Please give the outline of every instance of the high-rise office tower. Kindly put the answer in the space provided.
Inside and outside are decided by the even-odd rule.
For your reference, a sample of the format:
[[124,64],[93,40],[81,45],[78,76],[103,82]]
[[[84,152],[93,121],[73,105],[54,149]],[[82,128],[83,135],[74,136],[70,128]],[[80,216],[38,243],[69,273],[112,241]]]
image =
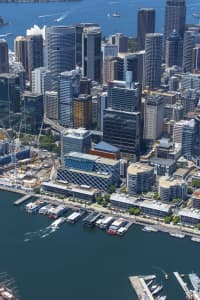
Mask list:
[[49,69],[52,73],[52,77],[53,81],[52,85],[55,89],[58,75],[62,72],[67,71],[73,70],[75,67],[75,28],[67,26],[53,26],[47,27],[45,32],[46,38],[45,42],[46,62],[47,69]]
[[145,99],[144,110],[144,139],[147,140],[154,141],[161,136],[163,130],[164,116],[164,108],[165,102],[162,96],[154,94],[153,94],[149,96],[148,95],[146,101]]
[[59,108],[58,93],[54,91],[46,91],[44,101],[44,111],[46,118],[56,121],[60,120],[59,119]]
[[116,33],[116,34],[109,37],[109,43],[115,45],[117,45],[118,49],[118,52],[124,53],[128,52],[128,36],[126,36],[121,33]]
[[15,125],[13,122],[15,113],[19,112],[20,110],[20,87],[19,76],[14,74],[2,73],[4,74],[0,74],[0,119],[5,127],[11,127],[16,126],[16,122]]
[[17,62],[21,62],[25,70],[26,75],[26,79],[29,79],[28,61],[28,52],[27,41],[26,37],[22,36],[17,36],[15,40],[14,39],[14,43],[15,61]]
[[82,37],[84,28],[91,27],[99,27],[99,25],[94,23],[80,23],[76,25],[75,26],[75,52],[76,56],[75,60],[76,66],[82,66],[82,55],[83,55],[82,51],[83,47],[82,42]]
[[1,39],[0,40],[0,73],[7,73],[9,72],[9,68],[8,51],[8,45],[6,41],[7,40]]
[[51,86],[52,76],[51,71],[50,71],[45,67],[39,67],[41,68],[37,68],[32,71],[32,85],[31,83],[32,88],[32,92],[35,93],[42,94],[44,95],[46,91],[50,91],[51,90]]
[[90,95],[91,91],[92,83],[91,79],[85,78],[87,77],[82,77],[80,80],[80,94],[86,94]]
[[139,51],[132,54],[127,54],[124,58],[124,78],[126,77],[127,71],[130,71],[132,76],[132,81],[134,82],[138,82],[141,84],[142,84],[143,78],[143,71],[144,63],[145,51]]
[[82,37],[83,49],[83,53],[82,62],[83,72],[84,76],[85,76],[90,79],[97,82],[101,82],[101,68],[102,64],[101,45],[101,34],[100,27],[86,27],[88,28],[84,28]]
[[200,42],[200,33],[195,31],[189,30],[191,31],[185,31],[184,37],[183,50],[183,71],[186,72],[192,72],[193,64],[192,65],[193,59],[192,60],[193,49],[196,44]]
[[103,44],[102,47],[103,60],[107,58],[116,57],[118,56],[118,46],[113,44]]
[[166,41],[165,58],[165,60],[167,67],[172,67],[170,66],[176,65],[180,67],[182,67],[183,48],[183,41],[179,34],[174,30],[169,36]]
[[103,83],[106,83],[110,81],[117,80],[123,80],[123,65],[124,67],[123,59],[119,57],[113,57],[109,58],[105,58],[103,62]]
[[144,86],[153,89],[153,88],[157,88],[160,86],[161,78],[161,73],[162,53],[162,45],[163,35],[159,33],[148,33],[150,34],[146,34],[145,45],[145,55],[144,76]]
[[137,46],[138,50],[144,50],[145,46],[145,35],[148,33],[154,33],[155,31],[155,15],[156,13],[154,8],[140,8],[138,12],[137,19]]
[[59,108],[59,116],[60,124],[63,126],[72,128],[73,126],[73,101],[74,97],[77,97],[80,93],[80,74],[79,70],[74,70],[70,71],[63,72],[59,75],[58,80],[58,88]]
[[197,72],[199,72],[200,70],[200,44],[198,44],[194,49],[193,47],[192,54],[192,71]]
[[185,0],[166,0],[165,13],[164,33],[165,40],[167,39],[174,29],[183,39],[185,27],[186,13],[186,5]]
[[28,64],[29,80],[31,80],[31,72],[36,68],[42,67],[43,65],[43,39],[42,35],[31,35],[26,37],[27,41],[27,45],[28,49],[27,48],[28,54]]
[[83,94],[80,94],[79,97],[74,98],[73,105],[73,122],[74,128],[78,128],[80,127],[88,129],[91,129],[92,123],[92,96]]

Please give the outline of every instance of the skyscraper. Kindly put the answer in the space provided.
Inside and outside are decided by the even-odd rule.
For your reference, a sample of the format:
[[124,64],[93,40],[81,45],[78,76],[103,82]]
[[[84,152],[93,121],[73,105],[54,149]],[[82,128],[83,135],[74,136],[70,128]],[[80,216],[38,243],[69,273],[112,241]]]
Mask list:
[[44,106],[44,111],[46,118],[56,121],[60,120],[59,119],[59,108],[58,93],[54,91],[46,91],[45,95]]
[[81,94],[79,97],[74,98],[73,105],[73,122],[74,128],[78,128],[80,127],[88,129],[91,129],[92,123],[92,96],[88,95]]
[[7,40],[1,39],[0,40],[0,73],[7,73],[9,72],[9,68],[8,53],[8,45],[6,41]]
[[15,61],[17,62],[21,62],[25,70],[26,74],[26,79],[29,79],[28,62],[28,52],[27,41],[26,37],[22,36],[17,36],[15,40],[14,39],[14,43]]
[[148,33],[154,33],[155,31],[155,9],[153,8],[140,8],[138,12],[137,19],[137,46],[138,50],[144,50],[145,46],[145,35]]
[[101,34],[100,27],[87,27],[89,28],[84,28],[82,37],[83,53],[82,62],[83,72],[84,76],[85,76],[92,80],[97,82],[101,82],[101,67],[102,63],[101,46]]
[[35,69],[32,71],[32,85],[31,83],[32,88],[32,92],[35,93],[42,94],[44,95],[46,91],[50,91],[51,89],[51,84],[52,76],[51,71],[48,70],[44,67],[40,67]]
[[185,0],[166,0],[165,13],[164,33],[165,40],[167,39],[174,29],[183,39],[183,37],[185,28],[186,12],[186,5]]
[[152,88],[157,88],[160,86],[161,78],[161,73],[162,53],[162,45],[163,35],[159,33],[148,33],[150,34],[146,34],[145,45],[145,51],[144,80],[144,86],[147,87],[154,89]]
[[74,70],[70,71],[62,72],[58,77],[58,89],[59,109],[59,114],[60,124],[63,126],[72,128],[73,126],[73,99],[79,95],[80,91],[80,74],[79,70]]
[[31,80],[31,72],[36,68],[42,67],[43,65],[43,39],[42,35],[31,35],[26,37],[27,39],[27,44],[28,50],[27,48],[28,56],[28,64],[29,80]]
[[163,130],[164,116],[164,105],[165,103],[163,97],[159,95],[154,94],[149,96],[148,96],[145,102],[144,107],[144,139],[152,141],[154,141],[161,136]]
[[46,38],[46,43],[45,47],[46,55],[46,63],[47,67],[52,73],[53,82],[53,86],[55,89],[57,77],[61,72],[73,70],[75,67],[75,28],[67,26],[53,26],[47,27],[45,32]]
[[132,81],[134,82],[138,82],[142,85],[143,75],[144,59],[145,55],[145,51],[139,51],[134,53],[128,54],[124,57],[124,79],[128,70],[129,72],[130,70],[132,77]]
[[166,53],[165,60],[167,67],[172,67],[170,66],[176,65],[180,67],[182,67],[183,48],[183,41],[179,34],[174,30],[169,36],[166,41],[166,50],[165,55]]
[[186,30],[184,35],[183,52],[183,71],[186,72],[192,72],[193,64],[192,53],[193,55],[193,48],[194,48],[196,44],[200,42],[200,33],[195,31],[189,30],[187,32]]

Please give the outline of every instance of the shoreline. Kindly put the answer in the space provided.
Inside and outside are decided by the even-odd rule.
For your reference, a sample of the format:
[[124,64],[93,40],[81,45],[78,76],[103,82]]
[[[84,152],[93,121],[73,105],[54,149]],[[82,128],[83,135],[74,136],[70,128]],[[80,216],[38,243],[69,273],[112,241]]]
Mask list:
[[39,3],[51,3],[66,2],[79,2],[82,0],[4,0],[0,2],[1,5],[1,3],[6,4],[20,4],[25,3],[29,4],[30,2],[30,4],[34,3],[38,4]]
[[107,208],[102,208],[104,207],[98,206],[95,202],[89,205],[85,203],[81,203],[70,201],[67,199],[59,199],[55,197],[43,194],[34,194],[30,193],[10,187],[0,186],[0,190],[11,192],[21,195],[25,195],[32,194],[33,197],[39,198],[43,198],[44,202],[52,204],[64,204],[68,206],[73,209],[81,208],[85,208],[91,211],[95,211],[104,214],[108,214],[114,217],[123,217],[133,224],[143,226],[147,226],[149,225],[156,229],[160,232],[171,234],[184,234],[190,237],[200,237],[200,230],[191,227],[187,227],[182,224],[177,225],[173,224],[167,224],[160,220],[149,217],[139,216],[132,216],[127,213],[123,213],[115,212]]

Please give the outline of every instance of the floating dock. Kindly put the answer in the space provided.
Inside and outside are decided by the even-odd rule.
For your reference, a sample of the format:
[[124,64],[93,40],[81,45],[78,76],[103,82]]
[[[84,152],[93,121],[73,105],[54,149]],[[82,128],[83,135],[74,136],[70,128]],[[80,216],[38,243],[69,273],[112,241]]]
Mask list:
[[145,281],[146,280],[151,280],[157,277],[154,275],[150,275],[148,276],[130,276],[129,279],[131,283],[131,284],[135,291],[139,299],[154,300],[154,297],[153,297],[151,292]]
[[187,282],[186,284],[181,277],[181,275],[177,272],[173,272],[173,273],[181,287],[185,293],[189,300],[190,298],[191,300],[191,293],[187,286]]
[[16,206],[20,205],[25,202],[33,196],[29,194],[30,195],[27,195],[15,201],[14,204]]

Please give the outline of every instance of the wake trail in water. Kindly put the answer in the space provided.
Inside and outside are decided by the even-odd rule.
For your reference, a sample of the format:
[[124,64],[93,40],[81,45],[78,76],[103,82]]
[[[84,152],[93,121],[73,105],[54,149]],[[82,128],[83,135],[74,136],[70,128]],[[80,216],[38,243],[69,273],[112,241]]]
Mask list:
[[36,239],[39,239],[47,237],[58,229],[59,228],[53,228],[50,226],[47,227],[34,232],[28,232],[24,234],[24,242],[28,242],[32,241]]

